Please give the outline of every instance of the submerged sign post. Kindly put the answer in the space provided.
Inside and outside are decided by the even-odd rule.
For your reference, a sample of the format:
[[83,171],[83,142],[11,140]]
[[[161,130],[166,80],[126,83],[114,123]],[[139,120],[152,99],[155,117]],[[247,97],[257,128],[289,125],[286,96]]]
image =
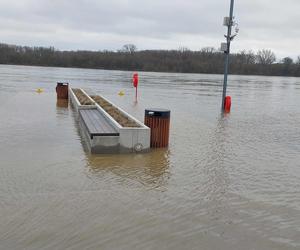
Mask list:
[[[234,4],[234,0],[231,0],[230,7],[229,17],[224,17],[224,21],[222,25],[227,26],[227,35],[225,35],[226,41],[226,43],[222,43],[221,46],[221,51],[222,51],[226,54],[225,58],[224,77],[223,89],[222,100],[222,111],[224,111],[229,112],[230,110],[231,103],[231,99],[230,97],[226,97],[227,81],[228,77],[229,57],[230,53],[230,44],[233,39],[237,35],[238,31],[237,23],[235,22],[234,21],[233,12]],[[232,26],[236,26],[235,32],[237,32],[233,35],[231,34],[232,32]],[[228,102],[226,105],[226,100],[228,100]],[[230,103],[229,101],[230,98]]]
[[136,91],[135,92],[135,100],[137,103],[137,91],[139,79],[138,77],[138,73],[134,73],[133,75],[133,79],[132,80],[133,86],[134,86]]

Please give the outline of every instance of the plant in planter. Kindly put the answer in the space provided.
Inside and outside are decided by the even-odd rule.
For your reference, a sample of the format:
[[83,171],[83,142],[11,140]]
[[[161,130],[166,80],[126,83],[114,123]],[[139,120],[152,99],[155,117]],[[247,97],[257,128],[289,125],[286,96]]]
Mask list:
[[72,90],[76,96],[81,105],[93,105],[94,103],[83,93],[81,89],[75,89],[73,88]]
[[100,96],[96,95],[97,96],[92,95],[91,98],[97,103],[116,121],[123,127],[139,127],[141,126],[125,115],[116,107],[110,103]]

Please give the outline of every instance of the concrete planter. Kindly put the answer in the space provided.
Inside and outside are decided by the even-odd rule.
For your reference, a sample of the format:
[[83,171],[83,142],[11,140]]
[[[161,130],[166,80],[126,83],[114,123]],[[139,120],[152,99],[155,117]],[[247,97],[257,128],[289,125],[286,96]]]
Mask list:
[[92,103],[94,104],[90,105],[82,105],[76,96],[72,89],[72,88],[69,87],[69,99],[73,107],[74,107],[77,113],[79,109],[95,109],[97,108],[95,104],[94,100],[93,100],[81,89],[80,89],[86,96],[91,102]]
[[142,152],[146,152],[150,150],[150,128],[149,128],[132,116],[103,97],[102,98],[109,103],[116,109],[125,117],[129,119],[135,123],[137,127],[125,127],[120,124],[107,112],[87,94],[84,90],[80,89],[91,101],[92,105],[82,105],[71,88],[69,88],[69,97],[71,102],[77,113],[82,109],[97,109],[101,115],[120,135],[111,137],[107,136],[90,136],[87,128],[84,124],[84,121],[80,117],[79,122],[81,133],[87,141],[90,152],[95,153],[127,153]]
[[110,120],[111,124],[119,131],[120,135],[120,141],[119,139],[120,147],[120,152],[123,153],[128,152],[149,151],[150,147],[150,128],[146,126],[141,122],[108,100],[102,96],[100,97],[105,100],[111,104],[111,105],[117,109],[126,117],[127,117],[136,123],[139,127],[124,127],[121,125],[110,115],[97,103],[95,104],[100,112]]

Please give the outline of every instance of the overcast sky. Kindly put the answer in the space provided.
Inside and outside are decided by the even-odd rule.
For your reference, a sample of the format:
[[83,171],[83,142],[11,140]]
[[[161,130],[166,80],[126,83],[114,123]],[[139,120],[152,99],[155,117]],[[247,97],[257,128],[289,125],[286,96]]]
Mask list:
[[[53,46],[58,49],[71,50],[83,49],[94,50],[116,50],[121,48],[123,44],[132,43],[140,49],[176,49],[180,47],[187,47],[193,50],[198,50],[203,47],[212,46],[218,48],[223,41],[226,28],[222,25],[224,16],[228,16],[230,0],[71,0],[18,0],[14,1],[0,0],[0,42],[5,43],[34,46]],[[272,49],[278,57],[290,56],[294,58],[300,54],[300,0],[235,0],[234,14],[240,26],[239,35],[232,45],[233,51],[246,50],[255,50],[265,48]]]

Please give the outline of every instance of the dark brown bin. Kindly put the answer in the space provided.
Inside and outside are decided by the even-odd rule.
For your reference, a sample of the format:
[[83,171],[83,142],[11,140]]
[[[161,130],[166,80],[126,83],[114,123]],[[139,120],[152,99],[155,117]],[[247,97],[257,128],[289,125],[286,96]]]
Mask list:
[[68,99],[68,85],[70,84],[66,83],[62,83],[58,82],[56,87],[57,99]]
[[145,112],[145,118],[144,122],[146,126],[148,126],[151,130],[151,136],[150,143],[151,147],[158,148],[163,147],[167,147],[169,142],[169,138],[170,118],[170,110],[162,109],[146,109]]

